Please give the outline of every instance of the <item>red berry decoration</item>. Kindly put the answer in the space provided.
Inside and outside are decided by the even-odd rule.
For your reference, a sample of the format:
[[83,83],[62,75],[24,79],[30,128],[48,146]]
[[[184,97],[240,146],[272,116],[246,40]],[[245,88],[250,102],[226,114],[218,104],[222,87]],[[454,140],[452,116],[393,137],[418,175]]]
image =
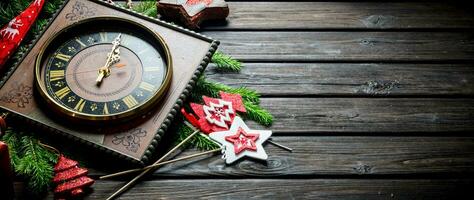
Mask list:
[[84,193],[83,189],[90,186],[94,183],[94,180],[88,177],[87,178],[88,169],[78,167],[78,162],[74,160],[69,159],[62,155],[60,155],[57,163],[54,168],[55,173],[55,177],[53,179],[53,183],[58,184],[54,190],[55,198],[65,198],[76,197]]

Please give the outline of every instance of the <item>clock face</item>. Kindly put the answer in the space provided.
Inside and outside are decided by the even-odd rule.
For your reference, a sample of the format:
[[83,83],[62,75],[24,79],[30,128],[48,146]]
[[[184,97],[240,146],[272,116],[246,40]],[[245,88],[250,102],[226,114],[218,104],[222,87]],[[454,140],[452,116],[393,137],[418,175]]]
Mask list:
[[48,108],[70,116],[86,120],[106,120],[130,117],[142,114],[159,100],[169,85],[171,71],[169,54],[163,41],[155,34],[145,28],[131,22],[107,19],[91,21],[71,28],[55,37],[46,48],[38,57],[37,64],[37,83],[41,93],[47,101]]

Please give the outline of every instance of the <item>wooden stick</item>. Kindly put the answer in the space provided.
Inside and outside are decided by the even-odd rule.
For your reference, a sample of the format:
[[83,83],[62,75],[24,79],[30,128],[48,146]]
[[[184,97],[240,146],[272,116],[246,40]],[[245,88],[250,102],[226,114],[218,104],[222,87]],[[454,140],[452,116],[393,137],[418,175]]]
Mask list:
[[195,154],[194,154],[180,158],[159,163],[147,166],[143,168],[141,168],[133,169],[116,173],[108,175],[102,176],[101,175],[100,179],[105,179],[119,176],[131,173],[138,172],[145,170],[151,169],[155,169],[163,165],[164,165],[180,161],[208,154],[220,151],[223,149],[221,148],[217,148],[219,149],[210,150],[208,151]]
[[[147,169],[145,170],[130,181],[106,199],[108,200],[112,199],[119,195],[123,192],[132,187],[135,182],[142,177],[152,169]],[[189,140],[195,135],[199,133],[199,132],[200,131],[196,130],[185,139],[168,152],[164,155],[158,160],[152,165],[154,165],[159,163],[172,153],[178,149],[178,148],[184,144]]]
[[61,152],[57,149],[56,148],[49,145],[45,144],[40,141],[38,141],[38,144],[50,150],[51,151],[52,151],[58,154],[59,155],[61,155]]
[[270,142],[269,143],[281,148],[290,152],[294,151],[293,150],[293,149],[278,143],[273,141],[273,140],[270,139],[266,141]]
[[5,112],[1,114],[0,117],[4,119],[6,119],[8,117],[9,113],[10,112]]

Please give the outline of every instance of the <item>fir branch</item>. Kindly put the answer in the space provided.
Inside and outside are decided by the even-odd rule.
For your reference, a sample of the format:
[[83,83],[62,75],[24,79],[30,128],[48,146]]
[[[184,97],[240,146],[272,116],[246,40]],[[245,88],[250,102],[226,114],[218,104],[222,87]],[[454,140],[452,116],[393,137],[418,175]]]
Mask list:
[[2,140],[6,142],[8,145],[9,153],[12,165],[15,166],[17,166],[20,160],[18,150],[20,148],[19,145],[20,144],[19,139],[15,133],[13,132],[11,128],[10,128],[5,131],[5,135],[2,138]]
[[22,132],[18,132],[10,128],[9,128],[3,138],[8,145],[11,159],[14,170],[17,174],[26,178],[27,184],[29,190],[38,193],[46,191],[51,183],[53,176],[53,164],[57,162],[58,155],[41,146],[39,142],[30,135]]
[[232,71],[237,72],[241,70],[242,66],[240,62],[234,59],[230,56],[224,54],[218,51],[216,52],[215,52],[211,60],[212,62],[216,64],[217,68],[217,69],[225,71]]
[[259,95],[255,90],[249,89],[245,87],[233,88],[229,86],[217,82],[213,82],[206,80],[204,75],[199,78],[195,87],[193,91],[192,96],[193,100],[200,100],[202,95],[218,98],[219,96],[219,91],[223,91],[229,93],[235,94],[239,94],[242,96],[243,100],[247,102],[251,102],[254,104],[258,105],[259,103]]
[[244,102],[244,106],[245,106],[247,112],[243,115],[245,118],[253,120],[261,124],[266,126],[270,126],[273,122],[273,116],[266,110],[257,105],[254,104],[250,102]]
[[156,18],[158,14],[157,10],[156,1],[157,0],[145,0],[147,1],[142,1],[133,5],[132,10],[145,15]]
[[27,177],[28,181],[28,187],[34,192],[39,193],[47,190],[51,183],[53,176],[53,166],[49,162],[58,158],[54,159],[54,157],[49,150],[43,148],[35,139],[30,136],[23,136],[20,141],[22,148],[23,155],[15,169],[16,172],[23,175]]

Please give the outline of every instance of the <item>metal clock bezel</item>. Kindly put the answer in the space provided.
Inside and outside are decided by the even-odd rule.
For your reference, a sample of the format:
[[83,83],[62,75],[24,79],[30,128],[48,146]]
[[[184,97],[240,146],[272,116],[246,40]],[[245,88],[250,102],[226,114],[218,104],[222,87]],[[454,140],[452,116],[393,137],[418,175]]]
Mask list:
[[[97,17],[86,19],[68,26],[64,29],[58,32],[48,39],[42,47],[41,47],[35,62],[35,85],[39,93],[46,102],[49,108],[56,112],[64,115],[76,121],[90,122],[105,121],[127,120],[143,114],[156,105],[160,101],[171,84],[172,72],[172,58],[168,47],[162,36],[143,25],[131,20],[110,16],[104,17]],[[153,94],[152,98],[148,99],[145,103],[134,108],[117,113],[106,115],[99,115],[83,113],[67,107],[59,103],[52,97],[49,94],[46,90],[44,82],[41,81],[41,72],[43,57],[46,52],[45,52],[52,42],[66,31],[83,24],[93,21],[98,21],[96,20],[113,21],[119,21],[129,23],[134,26],[143,30],[154,36],[154,38],[162,48],[163,51],[166,57],[166,65],[167,71],[163,82],[158,90]]]

